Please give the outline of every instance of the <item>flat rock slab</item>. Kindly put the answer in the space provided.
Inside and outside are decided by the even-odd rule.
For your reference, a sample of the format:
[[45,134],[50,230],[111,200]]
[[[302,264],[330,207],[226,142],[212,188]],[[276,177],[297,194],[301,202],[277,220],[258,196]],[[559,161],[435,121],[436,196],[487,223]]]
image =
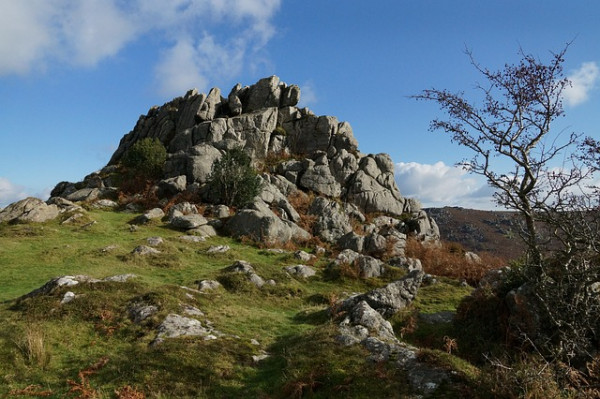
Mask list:
[[153,254],[157,254],[161,253],[160,251],[154,248],[145,245],[141,245],[133,249],[132,254],[142,255],[141,256]]

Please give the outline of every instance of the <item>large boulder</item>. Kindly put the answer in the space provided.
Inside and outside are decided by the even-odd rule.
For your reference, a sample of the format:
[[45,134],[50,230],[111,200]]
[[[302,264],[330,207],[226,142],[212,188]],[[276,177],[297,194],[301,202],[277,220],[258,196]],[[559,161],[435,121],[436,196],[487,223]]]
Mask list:
[[250,208],[240,210],[226,223],[225,228],[233,235],[237,237],[246,236],[262,242],[273,243],[286,243],[292,240],[296,240],[301,241],[310,239],[311,235],[289,220],[283,220],[273,213],[263,201],[259,199],[252,204]]
[[377,156],[369,155],[361,159],[359,166],[359,170],[349,179],[347,198],[352,202],[357,205],[365,212],[369,212],[373,213],[380,212],[399,216],[406,212],[405,205],[406,201],[400,194],[394,179],[393,170],[393,164],[388,154],[378,154]]
[[335,243],[344,235],[352,230],[349,218],[345,211],[344,207],[338,202],[333,200],[329,200],[323,197],[317,197],[313,202],[308,210],[309,214],[317,216],[317,219],[313,228],[313,232],[324,240],[331,243]]
[[49,205],[37,198],[29,197],[11,204],[5,208],[0,213],[0,223],[4,222],[19,223],[36,222],[40,223],[55,219],[59,215],[60,211],[59,207],[53,204]]

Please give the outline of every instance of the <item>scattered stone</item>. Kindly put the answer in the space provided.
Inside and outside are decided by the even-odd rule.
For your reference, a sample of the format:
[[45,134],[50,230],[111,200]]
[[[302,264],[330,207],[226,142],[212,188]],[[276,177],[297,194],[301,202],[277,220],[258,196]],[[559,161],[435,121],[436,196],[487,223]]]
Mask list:
[[112,200],[108,199],[100,199],[91,204],[91,207],[97,209],[107,208],[111,209],[115,209],[119,207],[118,203]]
[[[256,287],[260,288],[265,285],[265,281],[258,275],[256,274],[254,269],[251,264],[243,260],[239,260],[230,266],[224,269],[225,272],[234,273],[241,273],[245,274],[250,282],[253,283]],[[273,285],[274,281],[273,281],[268,284]]]
[[157,254],[161,253],[160,251],[154,248],[145,245],[141,245],[137,247],[132,251],[132,254],[135,254],[143,256],[151,254]]
[[217,235],[217,233],[215,229],[212,225],[208,224],[206,224],[193,229],[188,230],[189,235],[190,234],[195,234],[204,237],[212,237]]
[[129,318],[135,323],[138,324],[144,320],[150,317],[158,312],[158,307],[144,303],[133,303],[128,309]]
[[159,326],[157,330],[157,338],[173,338],[181,336],[202,336],[205,340],[217,338],[213,334],[213,330],[207,327],[202,326],[202,323],[196,319],[189,318],[174,314],[169,314]]
[[224,253],[228,252],[231,248],[229,246],[225,245],[219,245],[217,246],[210,246],[206,251],[206,253],[211,254],[220,253]]
[[129,231],[133,233],[134,232],[138,231],[138,226],[134,224],[130,224],[132,225],[129,225]]
[[252,358],[254,364],[258,363],[263,360],[269,358],[270,356],[269,354],[263,351],[260,351],[262,352],[258,355],[253,355]]
[[71,302],[76,297],[75,293],[69,291],[64,294],[63,298],[60,303],[63,304],[65,304]]
[[313,277],[316,273],[316,272],[312,267],[303,265],[295,265],[293,266],[288,266],[284,268],[285,271],[292,275],[303,278]]
[[109,282],[113,281],[118,282],[123,282],[130,278],[135,277],[135,274],[126,274],[117,276],[107,277],[101,280],[85,275],[70,275],[57,277],[50,280],[42,286],[19,298],[20,300],[41,295],[49,295],[63,286],[68,287],[77,285],[81,283],[92,283]]
[[161,237],[155,236],[157,237],[151,237],[147,238],[147,241],[148,245],[153,246],[157,246],[163,244],[164,242],[163,238]]
[[178,237],[181,239],[181,240],[194,243],[202,242],[206,241],[206,238],[201,236],[189,235],[186,235]]
[[334,265],[338,265],[344,264],[356,266],[362,278],[380,277],[385,271],[385,266],[383,262],[373,257],[361,254],[349,249],[344,249],[335,260]]
[[250,344],[257,346],[260,346],[259,340],[258,342],[256,339],[251,339],[250,342]]
[[197,281],[198,286],[198,290],[201,292],[212,291],[221,287],[221,285],[218,281],[214,280],[199,280],[201,281]]
[[200,316],[202,317],[206,315],[200,310],[193,306],[189,305],[182,305],[182,309],[185,314],[192,316]]
[[102,280],[102,281],[109,282],[125,282],[129,280],[130,279],[135,278],[138,276],[129,272],[128,274],[124,274],[107,277],[103,279]]
[[304,251],[300,250],[299,250],[294,253],[294,257],[304,262],[309,262],[317,258],[315,257],[317,256],[308,253]]

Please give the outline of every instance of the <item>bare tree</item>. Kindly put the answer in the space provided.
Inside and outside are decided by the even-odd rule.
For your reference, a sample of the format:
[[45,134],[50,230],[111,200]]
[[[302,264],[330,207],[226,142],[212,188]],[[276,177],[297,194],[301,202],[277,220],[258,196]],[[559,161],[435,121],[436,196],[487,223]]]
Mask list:
[[472,64],[486,80],[485,86],[479,83],[476,87],[483,96],[479,106],[470,103],[462,93],[452,93],[446,90],[429,89],[413,97],[419,100],[435,101],[447,114],[447,120],[436,119],[431,122],[431,130],[441,130],[451,135],[452,141],[471,150],[473,157],[457,163],[472,173],[483,175],[495,190],[494,198],[500,206],[520,212],[523,222],[521,237],[526,245],[525,277],[550,329],[545,336],[543,344],[554,355],[565,358],[589,352],[596,342],[597,320],[600,313],[598,294],[594,288],[600,279],[598,264],[598,240],[599,226],[597,214],[598,196],[585,190],[584,183],[598,168],[600,157],[600,145],[589,138],[579,147],[580,134],[552,131],[553,123],[564,114],[562,99],[565,90],[570,84],[563,72],[564,57],[569,43],[546,63],[520,50],[521,61],[514,65],[506,65],[499,71],[492,71],[479,65],[474,59],[471,52],[467,52]]

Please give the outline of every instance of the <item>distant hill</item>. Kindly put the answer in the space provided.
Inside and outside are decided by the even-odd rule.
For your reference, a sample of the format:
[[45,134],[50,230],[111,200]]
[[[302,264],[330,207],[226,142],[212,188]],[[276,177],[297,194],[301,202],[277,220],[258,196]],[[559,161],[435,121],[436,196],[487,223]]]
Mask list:
[[442,240],[460,243],[468,250],[476,252],[487,252],[508,259],[514,259],[520,256],[524,248],[518,236],[519,228],[517,214],[513,212],[503,211],[487,211],[468,209],[457,207],[446,207],[442,208],[429,208],[425,211],[435,220],[439,228]]

